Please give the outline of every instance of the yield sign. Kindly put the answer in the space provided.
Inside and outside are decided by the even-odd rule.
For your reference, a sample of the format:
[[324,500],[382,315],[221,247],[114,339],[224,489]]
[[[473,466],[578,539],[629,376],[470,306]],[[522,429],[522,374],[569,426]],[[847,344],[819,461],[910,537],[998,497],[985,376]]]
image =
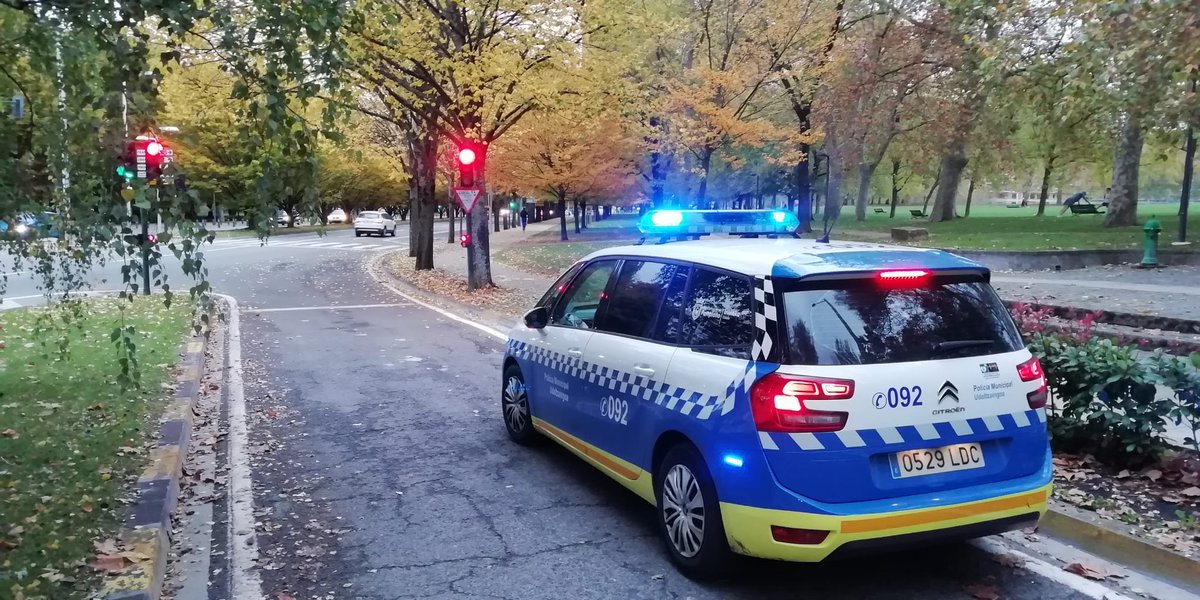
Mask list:
[[472,210],[481,192],[480,188],[455,187],[454,191],[458,201],[466,213],[470,213]]

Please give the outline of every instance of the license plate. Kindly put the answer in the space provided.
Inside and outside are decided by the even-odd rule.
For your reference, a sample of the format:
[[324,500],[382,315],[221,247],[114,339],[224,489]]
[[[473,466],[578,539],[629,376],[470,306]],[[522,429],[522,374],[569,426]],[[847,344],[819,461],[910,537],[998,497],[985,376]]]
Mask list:
[[981,445],[977,443],[965,443],[935,448],[910,450],[893,453],[891,457],[891,470],[894,478],[904,478],[980,468],[985,466]]

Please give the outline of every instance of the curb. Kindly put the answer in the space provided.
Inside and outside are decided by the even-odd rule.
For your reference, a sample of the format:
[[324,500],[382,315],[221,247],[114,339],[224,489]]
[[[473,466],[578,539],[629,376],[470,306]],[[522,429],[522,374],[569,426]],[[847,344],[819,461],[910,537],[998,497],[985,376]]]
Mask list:
[[206,336],[192,336],[185,344],[177,367],[175,380],[178,386],[160,421],[158,444],[151,453],[149,463],[135,484],[136,499],[129,508],[118,536],[129,552],[132,562],[121,574],[106,578],[102,583],[101,597],[107,600],[156,600],[160,597],[170,548],[171,516],[177,505],[184,462],[188,453],[193,423],[193,409],[199,396],[207,341]]
[[386,265],[387,261],[396,255],[396,252],[383,252],[371,257],[366,263],[367,272],[370,277],[378,282],[395,286],[405,293],[430,304],[451,307],[458,313],[499,331],[506,332],[520,319],[520,315],[512,316],[468,305],[452,298],[428,291],[390,272]]
[[1179,585],[1192,592],[1200,594],[1200,561],[1189,558],[1099,523],[1098,518],[1070,507],[1052,506],[1040,520],[1038,530],[1052,537],[1075,545],[1083,550],[1114,562],[1136,568],[1173,584]]

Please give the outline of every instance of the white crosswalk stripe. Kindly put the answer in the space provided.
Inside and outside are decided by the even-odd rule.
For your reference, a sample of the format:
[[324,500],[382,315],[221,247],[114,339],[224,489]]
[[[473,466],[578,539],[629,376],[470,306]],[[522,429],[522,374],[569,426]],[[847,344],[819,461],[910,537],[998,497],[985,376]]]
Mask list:
[[325,250],[373,251],[401,248],[400,244],[384,243],[334,242],[319,240],[269,240],[265,245],[256,239],[247,239],[245,240],[217,240],[207,249],[211,251],[262,248],[304,248]]

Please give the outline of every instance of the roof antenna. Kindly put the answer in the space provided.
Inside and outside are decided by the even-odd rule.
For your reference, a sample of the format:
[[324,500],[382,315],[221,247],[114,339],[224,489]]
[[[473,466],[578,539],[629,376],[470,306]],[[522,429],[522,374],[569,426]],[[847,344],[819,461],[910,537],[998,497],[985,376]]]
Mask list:
[[830,241],[830,235],[832,228],[832,222],[827,222],[824,231],[823,235],[815,239],[815,242],[820,243],[824,243],[828,244]]

